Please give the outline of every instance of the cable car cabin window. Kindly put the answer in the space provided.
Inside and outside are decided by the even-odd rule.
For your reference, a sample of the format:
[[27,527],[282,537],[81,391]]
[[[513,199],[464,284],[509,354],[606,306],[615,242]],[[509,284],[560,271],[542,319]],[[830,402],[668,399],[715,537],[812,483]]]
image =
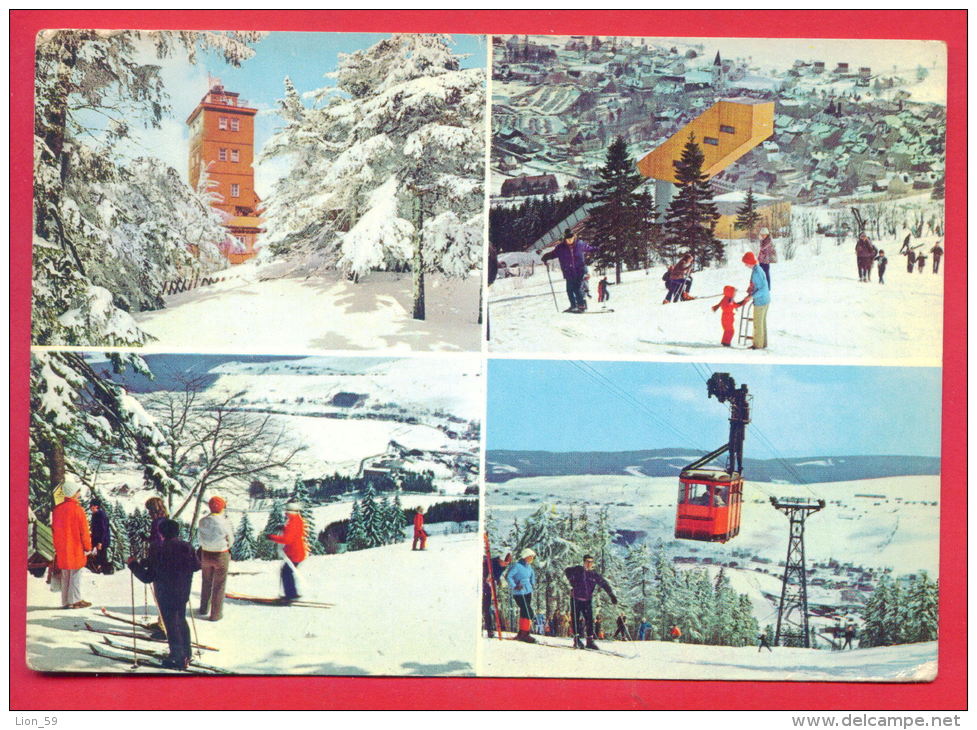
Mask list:
[[687,504],[710,506],[710,498],[708,486],[703,484],[690,484],[689,488]]

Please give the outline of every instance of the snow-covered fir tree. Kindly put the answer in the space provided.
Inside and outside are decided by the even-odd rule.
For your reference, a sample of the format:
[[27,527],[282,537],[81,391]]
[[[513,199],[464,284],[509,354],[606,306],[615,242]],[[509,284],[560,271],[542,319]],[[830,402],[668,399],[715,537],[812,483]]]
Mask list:
[[719,218],[719,214],[712,200],[713,192],[707,176],[701,171],[705,156],[691,133],[679,159],[673,162],[676,174],[678,190],[667,209],[664,222],[665,231],[664,238],[665,251],[670,256],[691,252],[697,264],[704,267],[715,261],[722,261],[724,254],[723,244],[714,236],[715,225]]
[[362,550],[369,546],[363,521],[363,515],[358,501],[354,500],[351,510],[347,531],[347,537],[346,542],[348,551]]
[[298,258],[311,267],[337,266],[354,279],[374,269],[410,268],[414,277],[414,317],[424,319],[423,273],[435,271],[451,276],[467,276],[481,262],[482,230],[485,77],[482,69],[461,69],[458,57],[451,53],[447,35],[397,34],[361,51],[341,55],[334,77],[337,85],[314,92],[317,105],[308,109],[289,78],[278,111],[285,125],[265,147],[264,158],[286,158],[293,164],[289,175],[282,179],[267,203],[268,243],[274,252]]
[[250,522],[247,512],[244,512],[235,534],[235,538],[230,550],[230,556],[232,560],[241,561],[254,559],[257,555],[258,542],[253,528]]
[[126,520],[125,526],[129,549],[129,554],[137,557],[145,555],[148,549],[150,532],[152,525],[152,519],[147,510],[136,507]]
[[[150,162],[130,168],[122,148],[137,127],[158,128],[169,109],[157,59],[182,53],[193,63],[199,50],[213,51],[235,66],[253,54],[251,46],[262,34],[245,32],[50,30],[38,34],[35,56],[34,175],[34,267],[32,334],[36,344],[142,345],[148,338],[126,311],[157,302],[159,279],[175,266],[188,265],[185,242],[176,240],[176,234],[140,224],[140,215],[162,213],[167,204],[204,235],[213,230],[211,213],[183,203],[193,200],[195,193],[164,172],[157,175],[148,198],[125,193],[125,183],[141,176]],[[140,266],[121,270],[134,259]],[[149,203],[153,207],[143,212],[138,206]]]
[[256,557],[263,560],[275,560],[278,556],[278,549],[277,544],[266,537],[275,534],[281,534],[284,528],[286,520],[284,504],[281,500],[276,500],[273,505],[258,543]]
[[297,501],[302,505],[300,512],[305,525],[305,537],[307,546],[311,555],[320,555],[325,554],[325,550],[318,538],[318,531],[316,527],[311,495],[307,486],[302,479],[298,478],[295,483],[291,499]]
[[939,616],[938,607],[939,591],[938,582],[932,580],[926,571],[923,571],[911,581],[905,596],[907,620],[903,623],[900,639],[905,643],[913,643],[927,641],[935,641],[938,637],[938,623]]
[[628,154],[626,141],[618,136],[608,148],[605,163],[598,173],[601,179],[592,190],[592,196],[597,205],[589,211],[587,230],[598,250],[591,255],[591,262],[599,268],[614,268],[616,283],[620,284],[622,268],[625,264],[631,270],[648,265],[650,249],[656,242],[655,223],[656,215],[651,195],[640,188],[645,179],[637,171],[633,158]]
[[129,552],[128,535],[126,529],[126,517],[125,512],[120,503],[111,504],[103,501],[104,508],[109,520],[111,540],[107,553],[108,560],[117,571],[125,568]]

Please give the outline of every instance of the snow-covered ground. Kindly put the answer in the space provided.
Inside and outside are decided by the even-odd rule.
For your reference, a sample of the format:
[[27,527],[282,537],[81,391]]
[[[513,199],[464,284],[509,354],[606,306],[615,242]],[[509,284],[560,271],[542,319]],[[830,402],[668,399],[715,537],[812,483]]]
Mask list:
[[478,351],[482,332],[478,320],[480,271],[461,281],[434,275],[426,275],[426,320],[412,319],[411,277],[409,273],[372,272],[355,285],[336,272],[326,272],[307,277],[295,274],[270,277],[272,270],[249,262],[215,275],[231,275],[226,281],[166,297],[166,309],[135,313],[137,324],[156,339],[152,347],[164,350],[211,352],[300,352],[330,350],[382,349],[396,351]]
[[[619,357],[638,353],[662,359],[680,358],[724,362],[777,362],[939,366],[942,360],[943,320],[943,271],[933,276],[929,257],[925,272],[908,274],[896,240],[876,240],[874,245],[885,250],[889,262],[883,286],[878,283],[875,269],[870,283],[858,283],[853,238],[837,246],[836,239],[821,238],[801,244],[794,259],[786,260],[783,240],[776,241],[780,262],[771,266],[772,299],[767,318],[769,346],[765,351],[752,351],[741,346],[721,347],[720,313],[711,311],[726,285],[736,286],[738,299],[745,295],[750,273],[740,259],[747,248],[747,240],[730,242],[727,249],[728,266],[697,272],[691,294],[701,299],[663,306],[665,291],[661,277],[666,265],[623,274],[621,285],[613,285],[613,273],[609,276],[612,313],[579,315],[560,313],[569,306],[564,283],[558,267],[551,272],[556,298],[555,306],[545,271],[539,267],[529,279],[497,279],[489,291],[490,349],[495,352],[549,353],[577,357]],[[596,271],[591,271],[589,309],[598,311]],[[921,240],[926,254],[936,239],[930,236]]]
[[772,652],[758,652],[757,647],[726,647],[653,641],[637,642],[598,641],[600,648],[623,654],[624,658],[585,650],[575,651],[570,648],[570,640],[546,637],[542,642],[567,648],[538,647],[514,641],[483,638],[479,643],[479,674],[493,676],[532,677],[617,678],[798,681],[870,681],[915,682],[935,680],[937,672],[937,646],[935,642],[843,651],[822,651],[810,649],[774,647]]
[[[197,617],[194,622],[198,642],[220,649],[203,652],[200,660],[240,674],[410,675],[471,675],[475,672],[476,624],[480,602],[478,564],[482,545],[476,533],[432,537],[425,552],[412,552],[408,543],[337,555],[309,557],[301,567],[306,599],[334,603],[331,609],[256,605],[225,601],[223,620],[215,623]],[[91,609],[71,610],[59,608],[60,595],[50,592],[42,579],[29,578],[27,596],[27,663],[37,671],[126,672],[126,665],[92,655],[88,643],[102,641],[102,635],[84,629],[86,620],[97,628],[126,630],[123,624],[100,617],[99,606],[124,615],[131,613],[129,571],[101,577],[84,570],[82,596],[94,604]],[[262,596],[277,596],[279,562],[273,561],[232,562],[228,585],[229,591]],[[136,582],[136,610],[139,621],[144,610],[142,583]],[[199,605],[200,574],[195,575],[190,607]],[[159,649],[163,644],[138,642],[142,648]],[[156,615],[149,596],[149,615]],[[139,673],[159,671],[144,667]]]

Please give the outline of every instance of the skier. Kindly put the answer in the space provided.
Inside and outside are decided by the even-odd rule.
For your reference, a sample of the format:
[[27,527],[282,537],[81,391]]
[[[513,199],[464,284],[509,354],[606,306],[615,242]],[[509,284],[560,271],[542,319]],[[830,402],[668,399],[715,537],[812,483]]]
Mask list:
[[757,258],[760,266],[767,278],[768,288],[772,288],[770,285],[771,281],[770,276],[770,264],[777,263],[777,254],[769,230],[765,227],[759,231],[761,237],[759,251]]
[[179,538],[180,526],[175,520],[165,519],[160,523],[159,530],[164,542],[151,544],[148,557],[138,560],[131,556],[128,561],[129,567],[137,578],[144,583],[153,583],[161,617],[165,626],[170,655],[161,661],[164,667],[186,670],[191,661],[191,640],[189,627],[186,620],[186,608],[189,600],[193,573],[200,569],[200,563],[191,545]]
[[933,273],[938,275],[941,260],[944,252],[944,248],[940,245],[942,239],[939,239],[930,250],[933,255]]
[[[499,585],[504,572],[511,562],[511,553],[507,553],[504,557],[495,557],[491,559],[492,574],[490,578],[488,566],[483,558],[482,562],[483,585],[482,590],[482,601],[483,617],[489,639],[494,637],[495,617],[492,595],[494,586],[496,596],[498,596]],[[496,628],[500,633],[504,628],[503,624]],[[501,625],[501,614],[499,617]]]
[[603,303],[609,301],[608,281],[606,276],[603,276],[598,283],[597,291],[598,293],[598,303]]
[[845,629],[844,634],[845,641],[842,650],[847,649],[853,649],[852,642],[855,636],[855,628],[854,624],[848,624]]
[[[598,586],[606,592],[613,604],[617,604],[617,599],[610,585],[599,573],[593,570],[594,558],[590,555],[583,555],[583,565],[573,566],[565,569],[564,573],[571,585],[571,595],[572,617],[575,648],[583,648],[582,637],[582,629],[586,631],[586,649],[598,649],[594,641],[595,629],[592,607],[593,594]],[[581,619],[585,625],[581,627]]]
[[289,502],[286,506],[286,523],[281,534],[266,536],[271,540],[284,546],[284,559],[281,570],[281,579],[284,592],[284,601],[289,602],[300,597],[296,584],[296,576],[297,568],[307,555],[307,549],[305,535],[306,528],[304,520],[300,514],[301,506],[298,502]]
[[731,347],[731,343],[734,333],[735,309],[743,305],[741,302],[736,302],[734,298],[736,290],[734,286],[724,286],[724,298],[718,303],[712,307],[712,311],[716,311],[722,307],[721,323],[723,328],[723,336],[721,340],[722,347]]
[[677,625],[673,625],[672,629],[669,632],[674,642],[678,642],[682,635],[681,629]]
[[921,252],[917,255],[916,260],[918,269],[917,269],[919,273],[923,273],[925,266],[926,261],[926,257],[925,253]]
[[[151,545],[161,545],[164,539],[160,529],[163,522],[168,519],[168,513],[163,500],[159,497],[151,497],[145,503],[145,507],[151,519],[150,529],[143,546],[144,551],[142,557],[146,556]],[[166,632],[161,614],[157,621],[156,629],[154,629],[154,636],[158,637]],[[158,598],[155,593],[155,583],[152,587],[155,603],[159,604]]]
[[870,281],[872,267],[874,259],[877,254],[877,250],[863,230],[859,235],[855,245],[855,249],[859,274],[859,281],[864,282]]
[[753,300],[754,327],[753,344],[751,349],[763,349],[767,347],[766,319],[771,297],[766,277],[758,265],[755,255],[751,252],[747,252],[742,258],[743,263],[752,270],[750,283],[747,296],[740,302],[741,306],[751,299]]
[[[572,313],[578,313],[586,311],[587,307],[582,288],[585,271],[585,255],[595,249],[590,244],[579,240],[572,230],[567,229],[564,234],[564,238],[549,252],[540,257],[544,263],[556,257],[559,261],[561,270],[565,280],[567,293],[570,303],[570,308],[566,311]],[[541,250],[536,251],[540,254]]]
[[650,640],[651,632],[651,625],[647,618],[643,618],[638,627],[638,641]]
[[693,282],[691,275],[694,263],[694,259],[691,253],[686,253],[668,269],[664,277],[667,291],[663,304],[694,299],[689,293]]
[[628,636],[625,615],[624,613],[620,613],[616,620],[616,627],[614,635],[614,640],[620,639],[625,640]]
[[225,513],[226,501],[221,497],[215,495],[207,502],[211,513],[200,520],[198,533],[202,574],[202,581],[199,611],[200,615],[210,614],[209,621],[221,621],[226,581],[230,558],[230,548],[233,542],[233,532]]
[[532,611],[531,603],[535,580],[535,572],[531,565],[537,554],[532,549],[527,547],[521,551],[519,560],[511,566],[507,574],[507,579],[515,602],[519,609],[519,630],[514,639],[530,643],[535,643],[535,639],[530,635]]
[[[426,550],[426,542],[428,535],[424,529],[423,507],[417,507],[414,517],[414,530],[413,535],[412,550]],[[420,548],[417,547],[420,542]]]
[[769,644],[767,638],[765,634],[758,634],[758,654],[764,648],[765,648],[772,653],[772,649]]
[[61,488],[65,499],[52,510],[52,537],[55,554],[54,565],[61,573],[61,602],[63,608],[83,608],[93,605],[81,598],[81,570],[86,564],[87,557],[92,550],[91,534],[85,512],[78,500],[82,484],[72,475],[66,474]]
[[90,534],[93,547],[89,564],[90,569],[95,573],[106,574],[111,574],[115,571],[108,559],[108,549],[111,543],[111,530],[108,516],[104,510],[101,501],[97,498],[93,498],[90,503],[91,518],[90,523]]
[[884,284],[884,276],[887,265],[887,258],[884,251],[880,249],[878,254],[875,259],[878,263],[878,278],[880,284]]

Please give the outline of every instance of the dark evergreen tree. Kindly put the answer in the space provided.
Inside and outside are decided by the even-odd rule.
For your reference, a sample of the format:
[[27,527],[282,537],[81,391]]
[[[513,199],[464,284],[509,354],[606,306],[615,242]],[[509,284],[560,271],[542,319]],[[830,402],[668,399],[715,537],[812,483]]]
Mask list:
[[311,555],[324,555],[324,548],[318,539],[318,531],[316,527],[311,494],[308,485],[299,477],[295,483],[291,499],[298,502],[302,505],[300,512],[304,522],[306,543]]
[[863,613],[863,625],[860,646],[867,647],[888,645],[895,643],[897,623],[895,619],[898,604],[895,600],[895,589],[887,575],[883,575],[866,603]]
[[125,524],[125,528],[129,546],[129,554],[138,557],[145,555],[148,548],[149,537],[152,525],[152,520],[145,509],[136,508],[126,520]]
[[130,548],[126,526],[126,515],[124,509],[120,503],[111,504],[103,502],[104,509],[108,517],[111,534],[111,540],[108,550],[108,560],[117,571],[125,568]]
[[247,515],[246,511],[242,517],[241,521],[236,532],[234,541],[231,547],[230,554],[231,559],[238,561],[251,560],[257,557],[258,543],[254,530]]
[[385,544],[382,513],[376,499],[376,493],[372,483],[370,483],[360,505],[363,528],[366,540],[366,547],[371,548]]
[[744,230],[748,232],[750,240],[756,240],[758,230],[762,217],[756,210],[756,203],[752,188],[750,186],[743,205],[737,211],[737,216],[734,223],[734,228],[738,230]]
[[365,549],[369,546],[364,525],[362,512],[358,501],[354,500],[347,529],[347,550],[352,551]]
[[614,268],[616,282],[620,283],[622,266],[634,269],[647,265],[650,248],[655,244],[655,211],[651,195],[640,189],[644,179],[638,172],[633,158],[628,154],[626,141],[618,136],[608,147],[605,164],[599,171],[600,181],[592,188],[592,196],[597,205],[590,209],[586,230],[597,249],[591,256],[592,263],[600,269]]
[[713,194],[711,186],[702,170],[704,154],[691,133],[679,160],[673,162],[678,182],[678,191],[669,205],[666,213],[663,251],[669,258],[687,252],[692,253],[697,264],[704,267],[715,261],[722,261],[724,254],[723,244],[714,236],[715,225],[720,216],[712,200]]
[[905,594],[905,620],[901,625],[901,643],[913,643],[929,641],[936,641],[938,634],[938,583],[930,579],[926,571],[922,571],[920,575],[912,580]]

